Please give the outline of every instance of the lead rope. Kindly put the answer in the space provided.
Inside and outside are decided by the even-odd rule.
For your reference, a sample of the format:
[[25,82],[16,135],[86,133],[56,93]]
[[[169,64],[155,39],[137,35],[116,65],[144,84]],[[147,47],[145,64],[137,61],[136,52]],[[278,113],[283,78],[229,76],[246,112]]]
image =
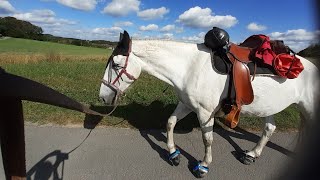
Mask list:
[[[99,113],[92,110],[85,106],[84,107],[84,112],[88,114],[99,116],[106,117],[111,115],[116,109],[119,105],[121,103],[117,103],[109,113],[105,114]],[[163,96],[168,89],[169,88],[169,84],[162,92],[162,93],[157,96],[153,101],[157,100],[162,96]],[[119,122],[115,123],[111,123],[112,126],[115,126],[120,124],[126,120],[124,119]],[[129,99],[131,99],[130,97]]]

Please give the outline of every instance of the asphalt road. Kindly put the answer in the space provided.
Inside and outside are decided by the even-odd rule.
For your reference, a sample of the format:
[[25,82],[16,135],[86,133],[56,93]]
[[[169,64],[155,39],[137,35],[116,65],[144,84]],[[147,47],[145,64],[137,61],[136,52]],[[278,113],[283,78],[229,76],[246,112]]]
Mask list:
[[[197,160],[203,159],[204,151],[200,130],[195,130],[188,132],[180,132],[175,133],[175,142],[179,146],[182,153],[181,162],[179,166],[172,166],[167,162],[166,139],[166,133],[156,130],[141,131],[129,129],[107,128],[97,128],[93,130],[87,139],[85,139],[90,130],[79,127],[75,127],[71,128],[47,126],[41,127],[26,125],[26,140],[27,174],[29,178],[34,179],[96,180],[115,179],[147,179],[195,179],[195,177],[189,169],[188,164],[192,164]],[[268,144],[260,158],[252,165],[244,165],[237,160],[232,152],[236,150],[247,149],[251,149],[258,140],[259,136],[257,134],[244,131],[240,129],[239,132],[232,132],[221,129],[216,129],[214,133],[213,154],[213,163],[209,166],[210,170],[205,179],[242,179],[275,179],[292,159],[292,151],[295,146],[297,138],[297,133],[275,133]],[[4,179],[3,167],[1,162],[0,169],[0,179]]]

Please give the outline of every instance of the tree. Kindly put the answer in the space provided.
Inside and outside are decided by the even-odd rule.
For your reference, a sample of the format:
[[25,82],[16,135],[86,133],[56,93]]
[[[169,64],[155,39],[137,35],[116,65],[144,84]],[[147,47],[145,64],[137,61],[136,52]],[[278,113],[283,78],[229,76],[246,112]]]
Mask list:
[[42,28],[34,25],[29,22],[25,21],[19,20],[13,17],[3,17],[5,18],[0,18],[0,33],[5,36],[15,37],[18,38],[35,39],[39,39],[41,36],[43,32]]

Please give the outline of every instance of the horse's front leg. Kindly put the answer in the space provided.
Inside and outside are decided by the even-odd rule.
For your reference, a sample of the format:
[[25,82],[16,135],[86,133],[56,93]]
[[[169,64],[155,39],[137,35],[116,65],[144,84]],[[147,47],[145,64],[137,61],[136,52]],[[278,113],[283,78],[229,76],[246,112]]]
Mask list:
[[259,141],[254,148],[250,151],[245,151],[240,158],[240,161],[245,164],[248,165],[254,162],[256,158],[258,158],[261,154],[263,149],[269,140],[274,131],[275,131],[276,127],[273,117],[274,116],[267,116],[269,117],[265,117],[265,125],[263,133]]
[[178,165],[180,162],[180,152],[177,148],[176,150],[175,144],[173,138],[173,134],[174,128],[177,122],[178,121],[182,119],[186,116],[192,111],[181,102],[179,102],[179,103],[172,115],[169,118],[167,124],[167,146],[170,154],[169,157],[169,161],[173,163],[171,164]]
[[205,147],[205,155],[203,159],[203,161],[198,162],[198,163],[193,169],[194,172],[196,176],[201,177],[203,177],[208,173],[209,169],[208,167],[212,161],[212,148],[213,136],[213,132],[214,118],[209,116],[211,115],[208,113],[203,113],[198,115],[199,120],[202,133],[203,142]]

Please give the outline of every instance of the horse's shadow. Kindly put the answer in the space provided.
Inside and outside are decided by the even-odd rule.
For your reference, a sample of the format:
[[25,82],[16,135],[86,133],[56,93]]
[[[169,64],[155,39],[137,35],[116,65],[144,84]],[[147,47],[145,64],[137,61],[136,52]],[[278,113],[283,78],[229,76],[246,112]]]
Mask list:
[[[158,129],[162,129],[160,130],[166,129],[167,120],[174,110],[175,110],[176,106],[175,104],[164,105],[162,102],[157,100],[148,105],[139,104],[135,102],[127,105],[119,106],[117,108],[112,114],[111,116],[118,117],[127,120],[130,125],[137,129],[141,130]],[[179,130],[179,132],[184,133],[190,132],[194,128],[199,126],[198,121],[195,121],[196,115],[193,113],[184,118],[184,120],[180,122],[176,125],[175,130]],[[86,115],[84,122],[84,127],[88,129],[92,129],[96,127],[99,123],[104,118],[100,116],[90,115]],[[90,109],[103,113],[111,112],[112,108],[113,107],[97,106],[91,105]]]
[[[146,141],[150,144],[151,148],[155,150],[164,161],[173,166],[173,164],[169,161],[168,156],[169,158],[169,152],[165,149],[158,145],[160,142],[165,143],[166,143],[166,137],[161,133],[164,133],[158,130],[140,130],[140,133],[142,137],[146,139]],[[181,146],[176,145],[176,146],[180,151],[182,156],[184,156],[188,161],[188,167],[191,173],[193,173],[192,171],[193,167],[197,164],[198,161],[191,155],[180,147]],[[149,136],[153,136],[157,141],[158,142],[154,142]]]
[[[166,136],[162,134],[166,128],[167,120],[177,105],[172,104],[165,106],[161,101],[155,101],[148,105],[142,105],[137,103],[133,103],[123,106],[119,106],[115,112],[111,115],[125,119],[134,127],[138,129],[142,137],[150,144],[151,148],[158,152],[160,157],[166,162],[171,165],[171,163],[168,159],[168,151],[159,145],[161,143],[166,143]],[[243,150],[232,138],[242,139],[256,143],[259,141],[260,137],[255,134],[238,127],[234,128],[235,132],[229,131],[223,128],[217,123],[215,123],[214,132],[222,137],[232,145],[235,150],[230,153],[238,159],[238,156]],[[198,128],[199,126],[195,113],[192,113],[176,124],[175,133],[190,133],[194,128]],[[83,127],[91,129],[95,127],[102,119],[102,117],[87,115]],[[288,156],[292,156],[293,152],[274,143],[269,141],[266,146]],[[177,145],[182,155],[188,159],[188,165],[190,172],[197,162],[195,158]],[[91,109],[104,113],[111,109],[100,106],[91,106]],[[153,136],[156,141],[152,140],[149,136]]]
[[[245,130],[239,127],[234,128],[234,132],[226,130],[223,128],[217,123],[216,122],[215,132],[226,140],[229,144],[233,146],[234,150],[234,151],[231,152],[235,158],[239,159],[244,151],[232,138],[243,139],[257,144],[261,137],[251,132]],[[294,157],[295,155],[295,153],[270,141],[268,141],[266,145],[266,146],[283,154],[290,157]]]

